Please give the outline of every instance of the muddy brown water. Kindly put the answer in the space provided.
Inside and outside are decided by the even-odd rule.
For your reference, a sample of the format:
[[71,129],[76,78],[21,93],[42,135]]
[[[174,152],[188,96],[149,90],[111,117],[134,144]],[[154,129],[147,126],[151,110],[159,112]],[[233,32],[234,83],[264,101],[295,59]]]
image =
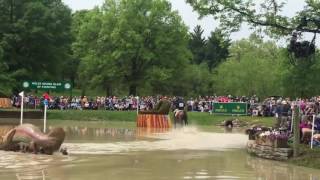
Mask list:
[[[248,180],[252,179],[267,180],[320,180],[320,171],[315,169],[300,167],[280,162],[261,159],[250,156],[246,153],[245,146],[247,140],[247,136],[243,134],[241,130],[236,130],[231,133],[221,130],[210,130],[202,131],[195,127],[182,128],[168,131],[164,130],[129,129],[115,128],[106,128],[98,126],[96,128],[80,126],[63,127],[67,133],[67,138],[62,146],[67,148],[69,152],[69,156],[63,156],[58,153],[51,156],[17,153],[0,151],[0,180],[21,180],[26,179],[31,180],[35,179],[56,180],[94,180],[98,179],[133,180],[144,180],[157,179],[161,180],[190,179],[209,179],[226,180],[241,179]],[[0,134],[5,132],[14,126],[10,125],[8,126],[0,126]]]

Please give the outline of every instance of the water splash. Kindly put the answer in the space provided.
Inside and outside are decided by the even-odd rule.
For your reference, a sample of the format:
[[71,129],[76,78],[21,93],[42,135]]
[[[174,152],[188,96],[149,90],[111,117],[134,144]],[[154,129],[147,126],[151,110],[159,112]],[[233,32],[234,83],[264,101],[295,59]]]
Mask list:
[[187,150],[208,150],[221,151],[231,149],[245,148],[247,136],[243,134],[228,134],[220,133],[200,132],[197,128],[193,127],[184,127],[184,128],[169,130],[171,131],[156,133],[145,133],[144,136],[153,139],[149,141],[145,140],[140,140],[129,142],[101,143],[65,143],[63,146],[67,147],[70,154],[101,154],[124,153],[142,151],[153,151],[162,150],[166,151]]

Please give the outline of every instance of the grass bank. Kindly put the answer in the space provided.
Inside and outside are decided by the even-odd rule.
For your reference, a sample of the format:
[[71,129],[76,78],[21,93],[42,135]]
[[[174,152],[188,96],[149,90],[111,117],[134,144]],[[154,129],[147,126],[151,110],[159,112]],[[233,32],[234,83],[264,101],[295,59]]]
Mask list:
[[320,169],[320,148],[318,148],[310,149],[310,146],[304,145],[302,145],[299,150],[300,150],[301,154],[299,157],[289,159],[287,162],[288,162],[295,165],[300,166],[312,168]]
[[[115,121],[136,122],[136,112],[132,111],[108,111],[102,110],[90,111],[82,110],[84,111],[74,110],[68,110],[64,111],[56,110],[50,110],[48,113],[48,120],[62,120],[85,121]],[[192,112],[188,112],[188,120],[190,124],[204,126],[218,125],[225,120],[234,119],[236,118],[243,122],[250,124],[259,124],[268,126],[272,126],[275,122],[274,118],[257,117],[243,116],[229,116],[213,115],[208,113]]]

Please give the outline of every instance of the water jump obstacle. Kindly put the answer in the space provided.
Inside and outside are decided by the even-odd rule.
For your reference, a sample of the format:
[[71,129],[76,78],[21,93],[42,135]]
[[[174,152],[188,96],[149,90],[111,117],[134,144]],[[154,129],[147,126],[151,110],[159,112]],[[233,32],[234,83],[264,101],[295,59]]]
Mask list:
[[169,101],[165,99],[163,99],[159,101],[153,110],[149,111],[140,111],[138,112],[137,121],[137,127],[150,128],[171,128],[171,123],[169,115],[170,107],[171,105]]
[[151,113],[144,112],[140,112],[138,113],[137,122],[137,127],[152,128],[171,128],[171,123],[170,118],[168,114],[160,114],[149,112]]

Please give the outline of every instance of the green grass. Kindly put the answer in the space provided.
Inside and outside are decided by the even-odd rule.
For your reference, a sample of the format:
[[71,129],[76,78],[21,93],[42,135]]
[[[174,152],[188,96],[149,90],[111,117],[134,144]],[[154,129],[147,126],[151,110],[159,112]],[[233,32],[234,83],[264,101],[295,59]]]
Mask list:
[[[135,122],[137,116],[135,111],[106,111],[102,110],[90,111],[82,110],[84,111],[74,110],[68,110],[64,111],[56,110],[50,110],[48,113],[48,120],[63,120],[86,121],[116,121]],[[236,118],[243,122],[250,124],[248,125],[255,124],[259,124],[267,126],[272,126],[275,122],[274,118],[255,117],[245,116],[229,116],[213,115],[208,113],[192,112],[188,112],[188,119],[190,124],[202,126],[207,126],[218,125],[225,120],[234,119]],[[172,120],[172,114],[171,117]]]
[[299,150],[301,153],[301,155],[300,156],[295,158],[291,158],[288,162],[295,165],[307,167],[312,168],[320,169],[320,148],[318,148],[310,149],[310,146],[304,145],[302,146],[301,146]]

